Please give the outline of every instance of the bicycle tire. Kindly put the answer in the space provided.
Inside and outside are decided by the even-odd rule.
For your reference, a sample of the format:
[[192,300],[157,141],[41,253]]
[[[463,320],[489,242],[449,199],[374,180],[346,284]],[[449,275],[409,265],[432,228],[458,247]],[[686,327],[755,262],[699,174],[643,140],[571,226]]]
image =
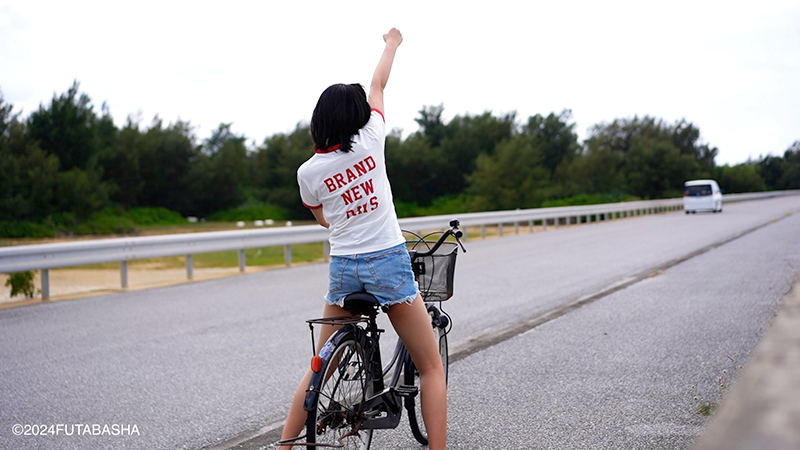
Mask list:
[[[408,415],[410,428],[415,438],[420,444],[424,445],[428,444],[427,432],[422,419],[421,406],[421,401],[417,401],[417,397],[409,397],[405,399],[405,406]],[[439,350],[442,360],[446,383],[448,378],[449,359],[447,337],[446,333],[441,328],[433,327],[439,343]],[[413,385],[420,389],[420,377],[415,365],[408,355],[404,368],[404,384],[409,385]]]
[[[325,361],[321,371],[312,386],[316,394],[308,408],[306,423],[306,439],[309,444],[331,444],[338,445],[342,437],[353,430],[358,420],[358,412],[363,410],[365,401],[371,394],[371,387],[367,381],[367,374],[362,347],[352,332],[339,335],[335,335],[319,353]],[[345,449],[369,450],[371,444],[373,430],[360,430],[341,441]]]

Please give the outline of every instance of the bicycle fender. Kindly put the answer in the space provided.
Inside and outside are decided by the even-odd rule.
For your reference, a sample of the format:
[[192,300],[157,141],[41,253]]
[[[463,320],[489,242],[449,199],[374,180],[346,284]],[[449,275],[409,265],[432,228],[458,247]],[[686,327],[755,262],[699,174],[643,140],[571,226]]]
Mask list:
[[319,389],[324,380],[324,376],[327,371],[328,364],[336,347],[342,342],[346,340],[351,340],[355,338],[350,327],[345,327],[335,332],[331,337],[324,345],[319,352],[318,356],[324,361],[322,365],[323,369],[318,372],[312,372],[311,378],[306,392],[306,396],[304,402],[304,410],[308,412],[312,411],[315,407],[317,399],[319,395]]

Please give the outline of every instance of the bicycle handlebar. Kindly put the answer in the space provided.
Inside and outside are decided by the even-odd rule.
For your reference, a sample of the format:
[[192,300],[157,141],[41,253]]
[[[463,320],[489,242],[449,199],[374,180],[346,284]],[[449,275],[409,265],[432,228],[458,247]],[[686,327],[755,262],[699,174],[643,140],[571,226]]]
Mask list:
[[467,252],[460,238],[463,236],[463,232],[459,230],[460,222],[458,219],[454,219],[449,222],[450,228],[442,233],[440,237],[429,251],[422,252],[416,249],[412,258],[430,256],[436,252],[449,236],[453,236],[460,246],[463,252]]

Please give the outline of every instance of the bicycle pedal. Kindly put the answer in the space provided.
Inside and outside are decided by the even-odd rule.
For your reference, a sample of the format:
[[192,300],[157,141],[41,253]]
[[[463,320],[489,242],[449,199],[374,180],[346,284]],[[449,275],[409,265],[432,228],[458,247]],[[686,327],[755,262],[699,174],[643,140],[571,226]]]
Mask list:
[[394,390],[397,395],[401,397],[414,397],[418,394],[419,390],[417,386],[409,385],[399,385],[395,387],[394,386]]

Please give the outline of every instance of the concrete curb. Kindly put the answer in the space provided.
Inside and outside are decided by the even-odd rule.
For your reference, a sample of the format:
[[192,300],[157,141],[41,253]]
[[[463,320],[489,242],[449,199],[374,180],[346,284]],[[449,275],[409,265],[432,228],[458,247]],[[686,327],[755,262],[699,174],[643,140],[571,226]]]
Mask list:
[[755,350],[740,379],[734,384],[728,397],[724,399],[717,414],[711,420],[704,435],[699,440],[694,450],[743,450],[748,449],[793,450],[800,449],[800,280],[784,299],[784,303],[776,318]]

